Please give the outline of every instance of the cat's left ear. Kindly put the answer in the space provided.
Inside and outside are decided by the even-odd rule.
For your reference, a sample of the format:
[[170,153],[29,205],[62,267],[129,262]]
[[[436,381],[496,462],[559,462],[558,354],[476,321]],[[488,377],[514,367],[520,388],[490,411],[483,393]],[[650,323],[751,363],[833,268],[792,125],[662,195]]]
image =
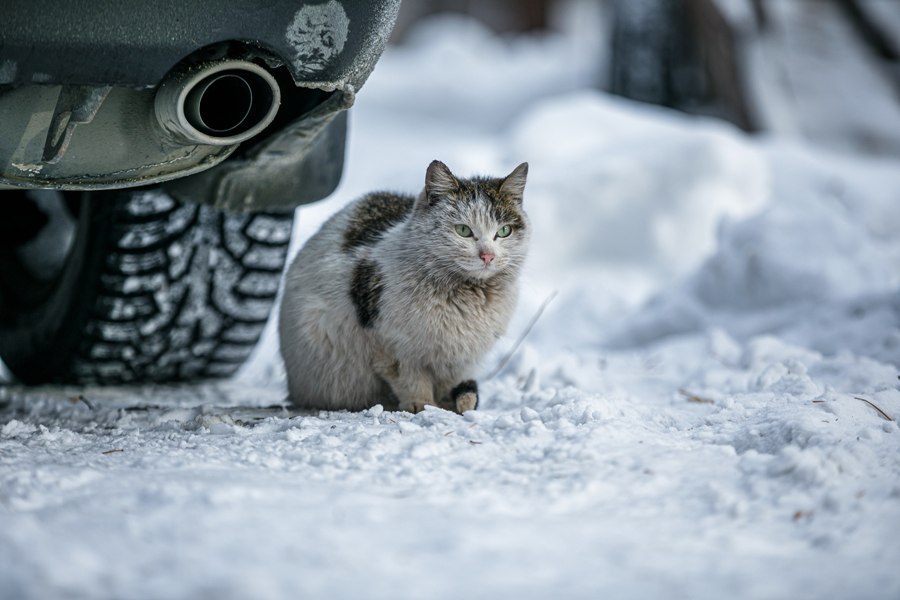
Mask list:
[[510,173],[502,182],[500,188],[501,195],[506,195],[514,198],[520,202],[522,202],[528,170],[528,162],[523,162]]

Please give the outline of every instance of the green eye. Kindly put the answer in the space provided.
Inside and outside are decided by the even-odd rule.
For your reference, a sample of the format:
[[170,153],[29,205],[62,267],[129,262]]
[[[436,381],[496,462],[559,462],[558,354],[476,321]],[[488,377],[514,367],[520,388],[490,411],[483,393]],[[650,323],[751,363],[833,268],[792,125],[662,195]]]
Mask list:
[[498,230],[496,235],[501,238],[506,238],[511,234],[512,230],[511,225],[505,225]]
[[473,233],[470,227],[464,224],[457,224],[455,227],[456,232],[463,237],[472,237]]

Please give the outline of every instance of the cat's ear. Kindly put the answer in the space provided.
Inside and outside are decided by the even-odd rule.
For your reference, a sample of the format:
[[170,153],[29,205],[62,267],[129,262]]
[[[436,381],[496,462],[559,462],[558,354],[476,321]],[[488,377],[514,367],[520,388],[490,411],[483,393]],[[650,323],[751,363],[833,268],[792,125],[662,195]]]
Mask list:
[[512,171],[503,181],[500,186],[500,191],[501,195],[509,196],[514,198],[521,202],[523,198],[524,191],[528,170],[528,162],[523,162]]
[[446,165],[442,161],[433,160],[426,171],[425,195],[430,204],[434,199],[459,191],[459,182]]

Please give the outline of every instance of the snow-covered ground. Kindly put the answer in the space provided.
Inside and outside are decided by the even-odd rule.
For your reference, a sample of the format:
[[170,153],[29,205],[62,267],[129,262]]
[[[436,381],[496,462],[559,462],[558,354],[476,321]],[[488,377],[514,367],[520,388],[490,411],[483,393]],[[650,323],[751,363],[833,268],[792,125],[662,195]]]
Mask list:
[[900,579],[900,161],[831,155],[776,139],[750,139],[725,124],[616,100],[586,89],[597,69],[563,37],[501,41],[470,23],[448,20],[422,26],[408,45],[387,52],[354,109],[345,182],[330,200],[299,210],[298,244],[344,203],[370,189],[418,190],[429,160],[440,158],[459,174],[504,173],[524,159],[532,165],[526,199],[535,234],[519,314],[484,370],[487,378],[553,291],[557,294],[503,371],[482,383],[482,410],[461,416],[434,409],[414,415],[387,412],[299,414],[283,408],[284,380],[272,329],[246,371],[234,382],[196,387],[2,389],[0,415],[0,598],[711,598],[899,598]]

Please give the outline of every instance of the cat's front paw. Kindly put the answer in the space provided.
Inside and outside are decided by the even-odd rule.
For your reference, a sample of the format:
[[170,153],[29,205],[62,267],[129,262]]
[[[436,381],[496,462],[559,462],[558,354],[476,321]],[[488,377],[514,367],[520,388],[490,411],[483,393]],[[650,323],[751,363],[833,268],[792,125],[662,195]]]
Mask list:
[[467,411],[476,409],[478,405],[478,398],[477,394],[471,393],[467,393],[457,398],[455,411],[460,414],[461,414]]
[[400,410],[416,414],[425,410],[426,406],[430,405],[434,406],[434,402],[416,401],[410,402],[402,403],[399,405]]
[[460,414],[470,410],[475,410],[478,405],[478,392],[477,383],[473,380],[468,380],[457,385],[450,393],[451,399],[454,404],[455,411]]

